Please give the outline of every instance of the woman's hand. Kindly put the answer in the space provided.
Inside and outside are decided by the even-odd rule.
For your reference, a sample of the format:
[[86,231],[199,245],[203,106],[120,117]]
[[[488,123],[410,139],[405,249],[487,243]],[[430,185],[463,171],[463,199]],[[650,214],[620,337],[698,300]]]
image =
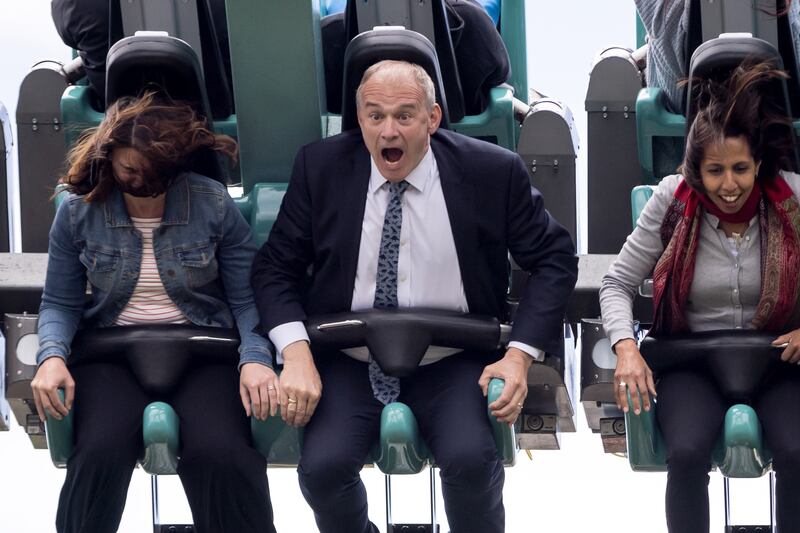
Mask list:
[[632,339],[623,339],[615,344],[613,348],[617,356],[617,362],[614,379],[614,392],[618,407],[627,413],[629,409],[626,391],[630,389],[634,413],[639,416],[642,406],[646,412],[650,410],[650,394],[657,396],[652,372],[639,352],[636,342]]
[[297,341],[285,347],[282,353],[284,361],[284,367],[280,377],[281,388],[280,393],[281,416],[285,422],[294,427],[301,427],[307,424],[314,412],[321,396],[322,388],[321,379],[315,366],[309,344],[305,341]]
[[789,363],[800,364],[800,329],[795,330],[787,333],[776,338],[772,343],[775,346],[786,345],[781,355],[781,360]]
[[[75,385],[74,381],[66,366],[65,361],[59,357],[50,357],[40,365],[31,383],[35,404],[40,419],[43,423],[46,418],[45,413],[49,413],[55,419],[60,420],[67,415],[72,406],[74,397]],[[62,403],[57,393],[58,388],[63,388],[65,392],[65,402]]]
[[280,388],[278,377],[271,367],[258,363],[247,363],[242,366],[240,374],[240,394],[243,406],[248,417],[252,415],[259,420],[265,420],[269,416],[275,416],[279,405],[278,401]]

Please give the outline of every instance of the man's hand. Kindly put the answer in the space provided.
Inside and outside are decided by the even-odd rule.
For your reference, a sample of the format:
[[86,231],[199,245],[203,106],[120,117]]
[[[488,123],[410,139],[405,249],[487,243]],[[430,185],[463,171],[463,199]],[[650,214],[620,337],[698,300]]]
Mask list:
[[269,416],[275,416],[278,409],[278,400],[280,387],[278,377],[271,367],[258,363],[247,363],[242,366],[240,373],[240,395],[247,417],[253,415],[259,420],[265,420]]
[[527,383],[527,372],[534,359],[528,354],[516,348],[509,348],[501,360],[486,367],[478,381],[484,395],[487,396],[489,383],[492,378],[500,378],[506,382],[502,393],[496,401],[489,405],[492,413],[498,420],[511,424],[515,422],[522,409],[523,404],[528,392]]
[[[43,423],[46,419],[45,411],[59,421],[67,415],[72,406],[75,389],[75,383],[67,368],[64,360],[59,357],[50,357],[40,365],[31,383],[35,404],[40,419]],[[63,388],[65,392],[65,401],[63,404],[57,394],[58,388]]]
[[280,390],[279,394],[282,418],[285,422],[294,427],[301,427],[307,424],[314,412],[320,399],[322,388],[321,380],[313,361],[313,357],[308,342],[304,340],[295,342],[285,347],[282,353],[284,361],[284,367],[280,377]]

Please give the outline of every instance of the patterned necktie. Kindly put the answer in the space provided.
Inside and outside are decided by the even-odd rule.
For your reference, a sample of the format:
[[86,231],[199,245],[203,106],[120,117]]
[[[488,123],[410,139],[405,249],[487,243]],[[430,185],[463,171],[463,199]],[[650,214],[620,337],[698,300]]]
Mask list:
[[[399,252],[400,237],[402,225],[402,196],[408,187],[408,182],[389,183],[390,198],[384,219],[378,261],[374,304],[374,308],[398,308],[397,291],[397,272]],[[400,383],[398,378],[385,375],[379,365],[371,358],[369,369],[369,376],[375,398],[385,405],[397,400],[400,390]]]

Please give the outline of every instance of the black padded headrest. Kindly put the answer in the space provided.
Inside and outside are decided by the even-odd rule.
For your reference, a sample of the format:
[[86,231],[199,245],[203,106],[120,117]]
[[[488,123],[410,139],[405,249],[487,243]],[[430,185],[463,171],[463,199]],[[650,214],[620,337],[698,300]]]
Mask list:
[[239,361],[238,350],[240,342],[237,332],[231,329],[211,327],[174,325],[149,325],[145,326],[121,326],[85,329],[78,332],[72,343],[72,353],[68,360],[70,366],[96,362],[122,363],[128,365],[145,391],[151,394],[167,395],[180,380],[188,368],[204,362],[208,364],[228,364],[235,366]]
[[[686,103],[687,131],[696,114],[696,103],[692,97],[693,89],[698,79],[724,79],[738,66],[744,61],[756,63],[761,62],[769,62],[779,69],[783,69],[783,63],[780,54],[771,44],[763,40],[751,37],[741,36],[727,36],[709,40],[697,47],[692,55],[689,70],[689,80],[687,88]],[[787,88],[783,80],[776,80],[770,90],[777,105],[784,109],[788,116],[792,116],[789,105]]]
[[692,333],[659,338],[647,337],[641,343],[640,350],[647,363],[656,375],[669,371],[686,368],[705,369],[714,378],[723,394],[732,401],[749,401],[770,373],[781,365],[780,356],[782,349],[771,344],[777,335],[751,330],[723,330]]
[[[445,0],[429,0],[433,19],[434,43],[434,48],[436,52],[442,81],[448,104],[448,111],[446,115],[448,123],[460,121],[466,114],[462,85],[447,15]],[[356,2],[365,0],[348,0],[345,10],[345,29],[348,41],[352,41],[356,36],[374,28],[364,27],[358,20]],[[406,28],[413,31],[414,27]]]
[[[226,118],[234,112],[234,106],[232,92],[232,78],[230,70],[230,63],[225,2],[221,0],[197,0],[197,8],[199,35],[203,50],[202,67],[201,83],[208,96],[211,112],[207,115],[216,119]],[[118,0],[109,0],[109,43],[113,45],[124,38],[122,17]]]
[[451,118],[448,111],[448,101],[446,95],[442,92],[443,84],[436,51],[430,41],[419,33],[399,28],[391,28],[368,31],[358,35],[349,43],[345,52],[342,109],[342,131],[347,131],[358,127],[355,95],[364,73],[370,66],[382,60],[402,60],[416,64],[423,68],[432,79],[435,87],[437,102],[442,110],[441,127],[448,128]]
[[[107,57],[106,80],[106,106],[110,105],[121,97],[139,95],[145,89],[152,87],[161,91],[174,100],[185,101],[192,105],[200,116],[205,117],[211,127],[213,118],[198,58],[194,50],[185,42],[174,37],[157,35],[140,35],[121,39],[110,49]],[[227,166],[216,152],[209,150],[197,157],[197,163],[191,170],[217,180],[223,183],[229,183]]]

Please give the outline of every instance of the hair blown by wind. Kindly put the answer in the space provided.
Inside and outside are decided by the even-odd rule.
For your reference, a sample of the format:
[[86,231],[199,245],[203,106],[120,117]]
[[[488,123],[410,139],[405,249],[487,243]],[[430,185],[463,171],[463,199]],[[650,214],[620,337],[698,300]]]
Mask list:
[[762,179],[773,179],[781,169],[792,170],[795,138],[791,120],[778,98],[782,98],[782,93],[773,89],[783,80],[789,79],[785,71],[776,68],[770,63],[744,63],[740,65],[725,79],[697,79],[693,96],[698,110],[687,136],[684,158],[680,171],[692,187],[704,193],[700,171],[700,167],[707,147],[728,137],[745,137],[754,160],[762,162],[759,173]]
[[85,196],[87,202],[104,200],[115,184],[111,161],[111,154],[115,148],[133,148],[143,156],[148,165],[146,179],[152,183],[156,190],[165,189],[175,177],[194,168],[201,154],[210,150],[227,156],[234,163],[238,152],[237,143],[230,137],[213,133],[205,120],[188,104],[177,101],[165,100],[150,91],[141,96],[121,98],[109,107],[103,120],[98,127],[86,132],[68,155],[68,171],[59,179],[70,192]]

